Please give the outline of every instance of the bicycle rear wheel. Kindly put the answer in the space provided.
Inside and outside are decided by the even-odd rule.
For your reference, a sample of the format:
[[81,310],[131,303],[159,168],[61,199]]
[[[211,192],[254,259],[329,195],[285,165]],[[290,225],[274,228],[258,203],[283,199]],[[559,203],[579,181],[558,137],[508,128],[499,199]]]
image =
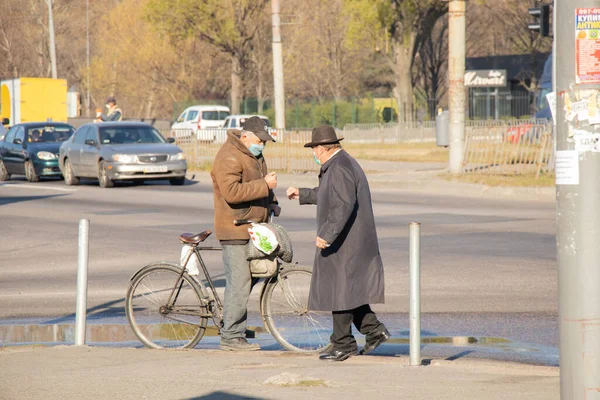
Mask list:
[[[204,335],[208,319],[208,309],[202,299],[206,297],[197,283],[185,272],[180,279],[181,268],[174,264],[158,263],[148,265],[140,270],[131,280],[126,297],[126,312],[127,318],[136,336],[147,346],[151,348],[194,348]],[[171,298],[171,304],[167,304]]]
[[312,311],[308,309],[308,298],[312,273],[309,268],[292,266],[294,267],[284,267],[277,277],[272,279],[267,285],[263,294],[261,310],[266,327],[273,336],[285,349],[297,352],[314,353],[328,350],[331,345],[329,340],[332,330],[332,316],[330,312]]

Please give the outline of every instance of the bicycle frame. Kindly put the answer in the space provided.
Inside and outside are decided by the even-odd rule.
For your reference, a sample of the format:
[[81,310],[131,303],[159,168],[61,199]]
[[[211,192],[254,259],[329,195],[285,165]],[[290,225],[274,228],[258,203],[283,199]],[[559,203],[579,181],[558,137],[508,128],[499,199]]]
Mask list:
[[[190,246],[192,251],[188,251],[181,267],[181,272],[177,278],[167,302],[167,308],[176,314],[205,316],[212,318],[214,325],[221,328],[223,321],[223,303],[220,298],[211,276],[200,252],[201,250],[214,251],[222,251],[223,247],[201,246]],[[192,311],[185,310],[174,307],[176,301],[183,282],[183,274],[188,271],[187,266],[191,258],[195,254],[202,269],[202,272],[211,291],[216,305],[216,310],[210,308],[211,304],[208,301],[209,311],[208,315]],[[276,281],[278,274],[265,279],[260,292],[259,303],[260,313],[264,321],[264,307],[262,299],[268,286]],[[286,264],[279,264],[279,270],[285,267]],[[207,289],[201,282],[197,282],[203,289]],[[267,327],[267,332],[271,333]],[[257,282],[262,278],[258,278]]]

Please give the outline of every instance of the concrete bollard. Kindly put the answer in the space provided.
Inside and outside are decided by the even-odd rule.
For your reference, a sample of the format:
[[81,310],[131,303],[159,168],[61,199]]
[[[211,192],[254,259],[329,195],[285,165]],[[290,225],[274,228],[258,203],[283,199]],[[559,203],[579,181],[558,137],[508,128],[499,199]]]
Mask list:
[[409,350],[410,358],[410,366],[421,366],[420,347],[421,343],[420,326],[420,223],[412,221],[409,225],[409,251],[410,269],[409,273],[410,285],[410,314],[409,318],[410,322]]
[[78,254],[78,271],[77,278],[76,301],[76,312],[75,335],[75,345],[85,345],[86,327],[87,301],[87,292],[88,278],[87,278],[89,258],[89,233],[90,221],[86,219],[81,219],[79,223]]

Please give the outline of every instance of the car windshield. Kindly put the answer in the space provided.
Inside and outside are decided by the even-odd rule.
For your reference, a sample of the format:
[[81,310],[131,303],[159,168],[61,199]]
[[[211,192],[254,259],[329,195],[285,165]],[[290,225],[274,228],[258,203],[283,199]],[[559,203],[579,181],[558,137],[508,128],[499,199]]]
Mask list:
[[74,128],[67,126],[37,126],[35,127],[31,127],[26,129],[27,133],[27,142],[31,143],[34,142],[61,142],[65,141],[70,138],[74,131]]
[[231,114],[227,111],[206,111],[202,112],[202,119],[207,120],[223,120],[228,116]]
[[151,127],[126,126],[124,127],[100,127],[100,142],[103,144],[137,144],[160,143],[165,143],[165,141],[158,131]]

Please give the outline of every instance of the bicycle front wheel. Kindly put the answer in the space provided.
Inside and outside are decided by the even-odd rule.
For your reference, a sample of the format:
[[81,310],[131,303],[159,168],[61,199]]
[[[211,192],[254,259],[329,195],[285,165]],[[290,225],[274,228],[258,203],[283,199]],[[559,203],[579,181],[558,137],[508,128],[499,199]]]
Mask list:
[[262,301],[263,320],[267,328],[272,335],[285,349],[297,352],[314,353],[328,350],[331,345],[329,340],[332,330],[332,316],[330,312],[312,311],[308,309],[308,300],[312,271],[306,267],[294,267],[283,268],[279,275],[267,284]]
[[204,335],[208,319],[208,310],[201,298],[204,298],[202,290],[194,280],[187,273],[181,274],[181,268],[175,264],[159,263],[149,265],[140,270],[131,280],[126,297],[126,314],[129,322],[136,336],[148,347],[157,349],[166,348],[194,348]]

